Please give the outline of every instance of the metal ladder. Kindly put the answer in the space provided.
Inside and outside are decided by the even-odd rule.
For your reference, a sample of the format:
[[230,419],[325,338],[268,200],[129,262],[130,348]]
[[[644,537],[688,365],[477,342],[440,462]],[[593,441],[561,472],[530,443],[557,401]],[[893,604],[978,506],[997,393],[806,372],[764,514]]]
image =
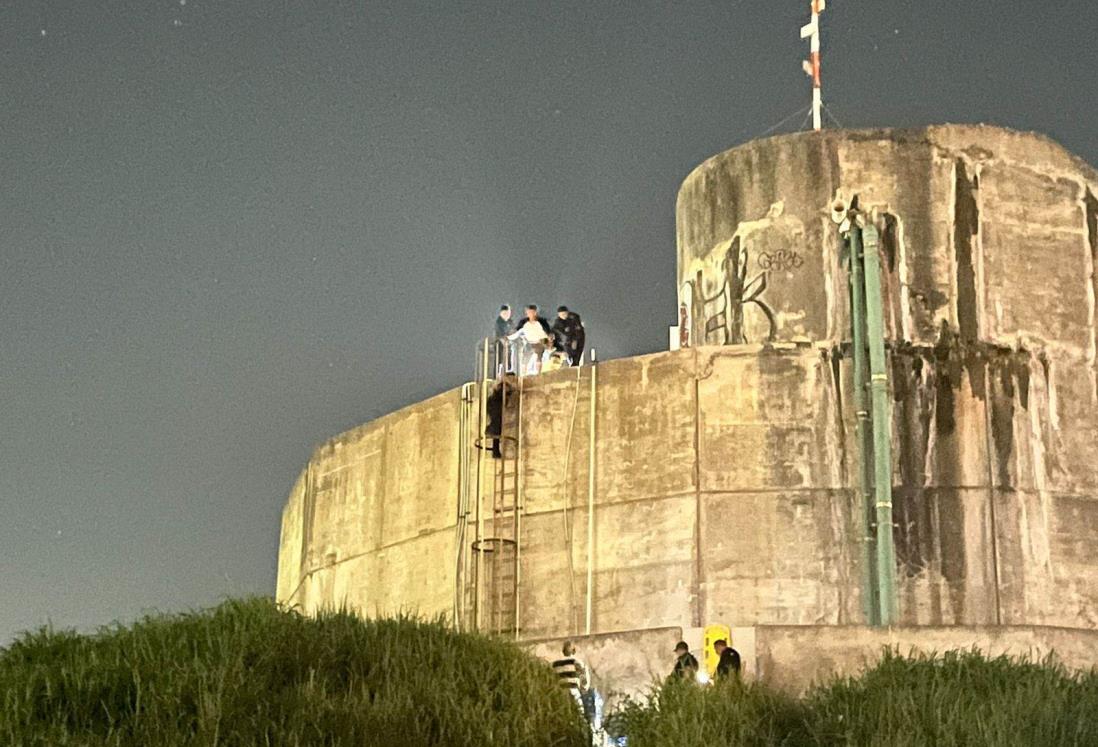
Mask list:
[[493,442],[497,437],[489,432],[488,400],[502,381],[498,378],[489,378],[488,340],[484,342],[478,373],[478,380],[463,387],[461,408],[459,500],[457,523],[457,559],[454,618],[458,629],[518,635],[522,506],[519,467],[521,444],[521,378],[508,376],[500,394],[499,458],[493,457]]

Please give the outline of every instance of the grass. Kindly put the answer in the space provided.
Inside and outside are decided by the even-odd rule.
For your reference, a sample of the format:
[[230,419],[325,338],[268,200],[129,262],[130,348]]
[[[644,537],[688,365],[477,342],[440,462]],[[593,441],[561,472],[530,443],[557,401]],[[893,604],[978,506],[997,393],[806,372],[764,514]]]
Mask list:
[[808,744],[805,709],[798,701],[762,686],[733,683],[702,687],[680,680],[670,680],[657,688],[643,701],[627,700],[610,718],[609,729],[614,735],[627,737],[629,747],[713,747],[717,745],[735,745],[739,747],[758,747],[787,744],[794,745]]
[[0,653],[0,745],[406,745],[410,747],[464,744],[568,747],[584,744],[584,728],[571,702],[544,664],[514,646],[477,636],[456,634],[441,624],[407,619],[364,621],[344,612],[325,613],[315,619],[280,610],[266,599],[228,602],[210,612],[148,618],[128,628],[112,628],[91,637],[43,630],[25,635]]
[[813,691],[806,700],[812,731],[819,736],[815,744],[961,747],[968,745],[1024,746],[1035,745],[1098,745],[1098,674],[1068,672],[1051,658],[1035,661],[1004,656],[988,659],[976,651],[949,652],[939,655],[902,656],[889,651],[874,668],[857,677],[842,678]]
[[[0,745],[126,745],[345,745],[571,747],[586,744],[585,731],[571,698],[562,692],[548,667],[510,642],[451,632],[441,621],[425,622],[409,618],[365,621],[345,612],[331,612],[312,619],[279,609],[268,600],[230,601],[208,612],[147,618],[131,626],[110,628],[90,636],[44,630],[28,633],[0,652]],[[1098,674],[1069,672],[1050,659],[987,658],[974,651],[904,657],[892,650],[873,668],[857,676],[835,679],[796,699],[761,685],[698,686],[675,681],[654,688],[647,698],[625,702],[609,720],[613,732],[627,736],[629,747],[806,746],[873,745],[903,747],[1098,745]]]
[[1010,657],[987,658],[975,651],[948,652],[940,655],[915,654],[909,657],[888,650],[876,666],[856,676],[836,679],[796,699],[757,685],[730,685],[702,688],[686,683],[670,682],[658,687],[644,700],[628,702],[616,715],[615,730],[628,736],[629,747],[711,747],[715,745],[789,745],[799,747],[970,747],[986,745],[996,747],[1098,746],[1098,674],[1069,672],[1050,658],[1038,662]]

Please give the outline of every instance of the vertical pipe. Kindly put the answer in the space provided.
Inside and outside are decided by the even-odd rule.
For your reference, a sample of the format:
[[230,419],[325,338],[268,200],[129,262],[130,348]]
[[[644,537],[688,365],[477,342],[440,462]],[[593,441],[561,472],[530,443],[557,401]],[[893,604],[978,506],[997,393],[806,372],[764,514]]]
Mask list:
[[895,578],[895,559],[893,541],[891,439],[891,418],[888,387],[887,363],[884,344],[883,307],[880,283],[880,267],[877,229],[868,224],[863,230],[865,283],[867,312],[866,316],[869,351],[874,450],[875,503],[877,516],[877,568],[879,588],[880,625],[893,625],[896,621]]
[[453,612],[453,622],[456,629],[461,630],[462,607],[463,557],[463,548],[464,542],[462,530],[465,520],[467,492],[467,425],[468,421],[467,402],[469,384],[464,384],[460,391],[458,435],[458,485],[457,508],[455,527],[455,566]]
[[514,559],[513,577],[514,581],[514,627],[516,640],[520,638],[521,547],[521,534],[522,526],[521,513],[523,509],[523,502],[520,497],[522,493],[522,447],[523,435],[522,430],[523,382],[519,379],[516,428],[516,451],[514,463],[515,474],[514,478],[513,519]]
[[707,600],[703,562],[704,554],[702,528],[703,515],[701,479],[701,427],[700,382],[698,363],[698,353],[695,347],[692,358],[694,376],[693,397],[694,401],[693,424],[693,442],[694,452],[693,477],[695,494],[694,541],[694,572],[696,593],[694,615],[691,623],[696,627],[703,627],[707,611]]
[[[501,388],[500,393],[501,404],[500,408],[499,437],[500,459],[493,461],[493,470],[492,515],[490,537],[493,541],[491,589],[494,593],[492,632],[503,633],[503,607],[504,589],[501,581],[505,550],[506,539],[502,531],[502,525],[505,519],[506,503],[505,499],[507,486],[506,465],[506,455],[507,451],[504,435],[507,431],[506,416],[508,405],[507,388]],[[485,438],[486,445],[490,439]]]
[[994,466],[994,458],[992,400],[992,393],[990,373],[991,361],[987,360],[984,365],[984,390],[986,394],[984,399],[985,421],[985,447],[987,455],[988,477],[988,501],[991,547],[991,556],[994,586],[995,624],[1002,625],[1001,579],[999,570],[998,533],[995,505],[997,491]]
[[855,441],[858,458],[858,501],[863,512],[860,523],[863,572],[863,612],[869,625],[880,625],[877,585],[875,538],[873,531],[875,508],[873,498],[873,469],[871,432],[867,386],[868,382],[868,369],[865,326],[866,314],[861,230],[855,228],[848,234],[849,266],[853,359],[853,400],[855,411]]
[[483,345],[479,378],[480,387],[478,408],[477,459],[475,494],[476,500],[475,514],[476,532],[474,547],[476,547],[476,564],[474,576],[474,630],[480,630],[482,613],[481,596],[481,586],[483,581],[484,559],[484,517],[482,508],[483,496],[482,481],[483,483],[485,434],[487,425],[488,349],[488,339],[485,338]]
[[[517,440],[515,444],[516,451],[510,452],[514,459],[508,460],[508,451],[504,437],[509,431],[507,415],[510,403],[508,388],[497,381],[501,388],[500,441],[501,458],[496,462],[496,471],[493,525],[492,537],[496,539],[496,554],[494,558],[493,584],[496,591],[496,617],[495,632],[503,633],[512,615],[505,615],[504,605],[505,591],[503,582],[503,567],[506,561],[506,541],[508,537],[505,527],[508,509],[506,499],[509,492],[512,496],[511,514],[512,530],[511,540],[516,538],[513,533],[517,498]],[[508,479],[507,462],[512,461],[512,476]],[[510,591],[514,600],[514,586]],[[512,575],[512,584],[517,580]],[[513,545],[512,550],[518,550]]]
[[592,631],[594,535],[594,520],[596,473],[596,422],[597,404],[596,391],[598,366],[594,364],[594,353],[592,349],[592,364],[590,368],[589,433],[589,447],[587,525],[587,557],[585,623],[585,634],[590,635]]

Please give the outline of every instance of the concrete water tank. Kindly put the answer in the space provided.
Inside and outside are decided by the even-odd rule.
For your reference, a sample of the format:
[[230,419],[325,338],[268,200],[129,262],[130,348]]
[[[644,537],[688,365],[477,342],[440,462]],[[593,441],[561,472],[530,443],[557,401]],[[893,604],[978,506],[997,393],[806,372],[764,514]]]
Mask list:
[[[408,611],[455,616],[468,627],[472,593],[484,612],[480,623],[530,642],[587,634],[590,647],[604,646],[606,670],[656,671],[678,638],[715,621],[750,633],[749,667],[797,680],[799,648],[809,644],[837,666],[873,636],[863,625],[863,525],[854,482],[847,276],[831,207],[837,195],[878,216],[892,405],[895,542],[900,623],[911,639],[958,643],[1010,639],[1011,645],[1091,651],[1098,617],[1098,473],[1092,451],[1098,440],[1094,261],[1098,246],[1098,172],[1043,136],[980,126],[939,126],[922,129],[803,133],[752,142],[706,160],[685,179],[677,203],[679,301],[689,347],[672,352],[607,361],[588,367],[523,378],[504,420],[514,446],[519,516],[507,555],[501,538],[491,570],[470,542],[470,494],[491,494],[496,464],[475,448],[478,386],[457,388],[334,437],[317,449],[292,491],[283,515],[277,599],[309,611],[343,602],[369,615]],[[624,635],[637,655],[624,665],[615,653]],[[479,562],[479,588],[471,589],[470,565]]]

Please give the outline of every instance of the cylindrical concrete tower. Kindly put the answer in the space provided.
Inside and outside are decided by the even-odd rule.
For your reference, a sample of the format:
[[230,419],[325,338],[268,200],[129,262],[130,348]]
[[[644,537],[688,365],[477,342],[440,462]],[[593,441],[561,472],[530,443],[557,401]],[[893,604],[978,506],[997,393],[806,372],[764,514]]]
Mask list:
[[1095,401],[1094,257],[1098,247],[1098,172],[1044,137],[988,127],[944,126],[916,130],[842,131],[786,136],[750,143],[707,160],[685,180],[678,203],[680,301],[687,306],[693,339],[702,345],[771,340],[834,345],[850,338],[846,273],[840,260],[841,242],[829,212],[836,193],[880,215],[887,337],[892,341],[896,514],[903,620],[926,623],[956,622],[1094,624],[1098,598],[1085,548],[1098,538],[1098,503],[1091,503],[1098,475],[1088,454],[1098,423]]
[[[589,647],[628,634],[634,659],[606,656],[604,668],[641,678],[661,668],[674,640],[715,622],[733,627],[750,664],[777,681],[798,677],[797,647],[882,643],[862,625],[864,522],[854,487],[857,457],[852,431],[847,278],[831,206],[837,194],[878,216],[890,374],[899,616],[909,640],[944,645],[1010,637],[1011,645],[1077,647],[1098,625],[1098,473],[1090,449],[1098,440],[1098,380],[1095,368],[1095,255],[1098,250],[1098,173],[1044,137],[987,127],[943,126],[917,130],[827,131],[759,140],[713,157],[688,176],[677,199],[678,285],[691,345],[676,351],[600,363],[594,387],[590,367],[524,378],[503,418],[518,495],[517,574],[489,568],[470,540],[472,504],[490,521],[493,486],[508,468],[476,449],[476,388],[456,389],[333,438],[317,450],[292,492],[283,517],[277,598],[307,609],[346,602],[369,615],[407,610],[465,618],[470,599],[517,623],[497,627],[526,641],[590,634]],[[475,584],[469,568],[482,563]]]

